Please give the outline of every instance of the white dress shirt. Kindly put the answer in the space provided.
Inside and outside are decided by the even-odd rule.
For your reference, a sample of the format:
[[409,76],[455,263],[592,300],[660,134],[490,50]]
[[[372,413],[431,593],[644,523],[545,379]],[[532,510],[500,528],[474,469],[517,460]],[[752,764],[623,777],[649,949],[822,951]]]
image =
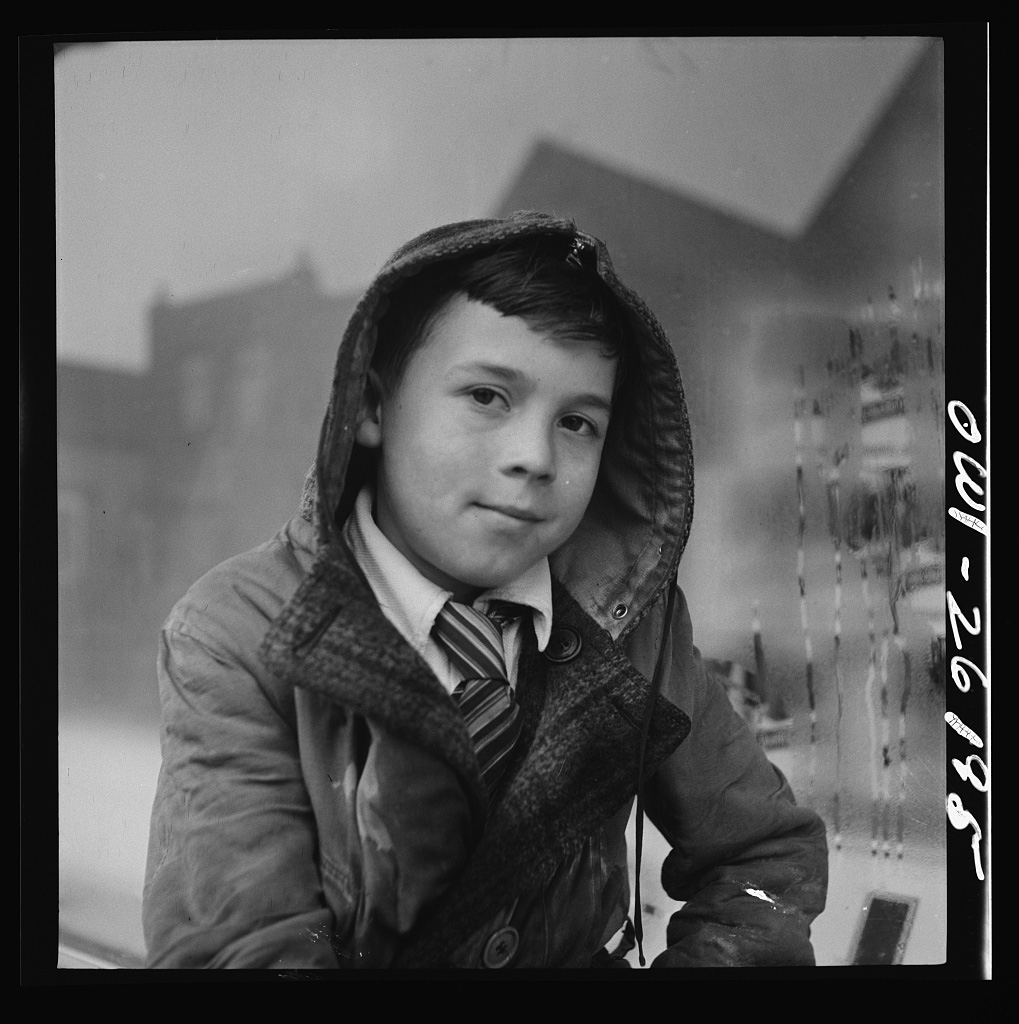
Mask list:
[[[364,574],[385,617],[423,658],[450,694],[463,678],[431,635],[436,616],[452,594],[424,577],[417,569],[382,533],[373,519],[374,490],[367,485],[357,496],[354,510],[344,526],[344,538]],[[538,648],[543,651],[548,643],[552,621],[551,576],[547,558],[543,558],[507,585],[484,591],[472,604],[475,609],[484,613],[490,601],[507,601],[531,608]],[[510,685],[515,687],[520,650],[520,619],[503,627],[504,650]]]

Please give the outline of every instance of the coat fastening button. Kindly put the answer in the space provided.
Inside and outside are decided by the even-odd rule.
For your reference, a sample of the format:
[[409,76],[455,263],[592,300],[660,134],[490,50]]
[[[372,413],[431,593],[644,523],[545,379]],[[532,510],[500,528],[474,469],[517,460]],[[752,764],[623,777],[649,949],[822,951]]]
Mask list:
[[612,613],[614,618],[621,619],[626,616],[628,609],[625,604],[620,603],[615,606]]
[[482,959],[484,966],[488,968],[503,968],[511,961],[519,946],[519,934],[515,928],[508,926],[497,930],[488,940],[484,948]]
[[552,629],[544,654],[547,659],[556,664],[564,663],[573,659],[579,654],[582,647],[582,641],[578,632],[574,628],[563,626],[557,626]]

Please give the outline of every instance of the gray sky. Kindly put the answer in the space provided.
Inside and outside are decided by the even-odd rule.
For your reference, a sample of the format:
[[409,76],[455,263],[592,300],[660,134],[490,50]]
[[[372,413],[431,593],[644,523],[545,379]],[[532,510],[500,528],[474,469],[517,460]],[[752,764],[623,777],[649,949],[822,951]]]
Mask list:
[[435,223],[492,213],[536,138],[543,136],[781,232],[796,232],[809,217],[917,55],[921,39],[833,39],[560,39],[135,42],[72,46],[55,59],[59,358],[143,370],[147,359],[147,310],[158,293],[184,300],[264,280],[289,271],[300,253],[310,260],[328,291],[349,291],[364,284],[398,244]]

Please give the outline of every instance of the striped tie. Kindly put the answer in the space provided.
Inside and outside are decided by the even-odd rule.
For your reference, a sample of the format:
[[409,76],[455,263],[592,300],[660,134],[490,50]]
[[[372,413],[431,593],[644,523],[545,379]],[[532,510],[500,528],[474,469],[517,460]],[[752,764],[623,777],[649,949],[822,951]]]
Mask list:
[[452,694],[459,705],[475,748],[486,788],[491,796],[505,768],[507,759],[519,735],[520,729],[519,709],[508,681],[500,626],[507,618],[500,609],[498,622],[465,605],[448,601],[440,612],[433,628],[433,636],[447,654],[453,667],[465,677]]

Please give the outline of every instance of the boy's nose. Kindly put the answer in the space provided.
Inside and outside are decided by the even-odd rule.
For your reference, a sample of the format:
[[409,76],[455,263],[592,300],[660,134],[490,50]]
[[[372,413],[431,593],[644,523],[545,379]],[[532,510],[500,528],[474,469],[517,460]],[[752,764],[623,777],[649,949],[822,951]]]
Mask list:
[[552,439],[544,429],[537,428],[517,432],[513,439],[513,443],[504,451],[503,472],[512,476],[524,476],[545,482],[551,482],[555,477],[555,453]]

